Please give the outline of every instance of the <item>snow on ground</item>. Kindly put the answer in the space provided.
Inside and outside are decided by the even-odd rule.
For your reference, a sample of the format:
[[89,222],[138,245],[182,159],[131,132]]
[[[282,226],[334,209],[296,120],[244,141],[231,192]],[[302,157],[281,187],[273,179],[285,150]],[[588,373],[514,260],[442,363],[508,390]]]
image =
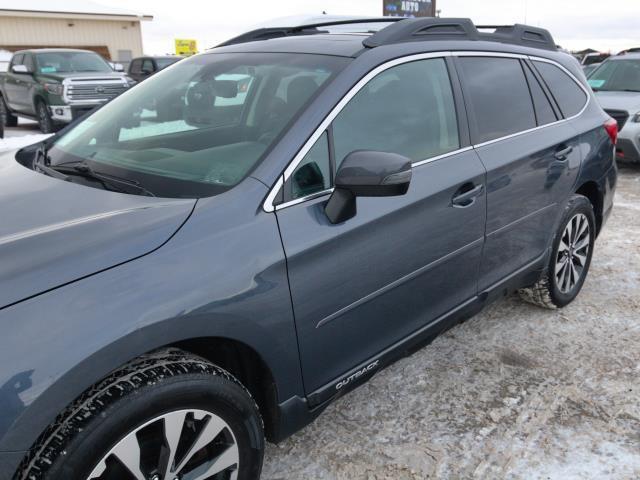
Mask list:
[[42,134],[39,130],[36,123],[20,119],[18,127],[5,127],[4,138],[0,138],[0,152],[8,150],[22,148],[22,147],[36,143],[50,136],[49,134]]
[[578,299],[565,309],[552,311],[534,307],[513,296],[499,302],[441,336],[430,345],[381,372],[368,383],[334,403],[315,422],[279,445],[268,445],[262,477],[266,480],[361,480],[452,479],[615,480],[640,478],[640,215],[640,167],[621,168],[617,199],[621,199],[597,242],[591,272]]
[[8,150],[16,149],[36,143],[48,137],[50,135],[36,134],[31,135],[27,135],[20,137],[13,137],[0,139],[0,152]]

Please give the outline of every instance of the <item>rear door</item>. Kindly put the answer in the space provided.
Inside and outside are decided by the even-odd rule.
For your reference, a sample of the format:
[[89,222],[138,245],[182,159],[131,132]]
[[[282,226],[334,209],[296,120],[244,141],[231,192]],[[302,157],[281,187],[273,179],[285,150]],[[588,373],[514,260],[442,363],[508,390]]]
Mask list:
[[577,135],[570,123],[565,121],[549,91],[530,62],[525,57],[483,56],[474,55],[458,57],[457,61],[469,112],[472,141],[487,171],[487,217],[486,240],[479,280],[480,291],[500,283],[526,266],[541,260],[550,242],[558,215],[575,181],[581,158]]
[[[323,132],[319,130],[300,154],[301,161],[286,181],[283,189],[284,203],[278,206],[276,212],[286,255],[305,385],[312,401],[332,394],[345,373],[370,362],[385,349],[475,297],[485,224],[484,167],[468,144],[462,123],[457,121],[453,91],[445,58],[432,58],[409,62],[386,69],[363,86]],[[413,161],[413,176],[408,193],[401,197],[357,198],[357,216],[341,224],[331,225],[323,211],[333,184],[334,173],[348,153],[360,149],[386,151],[405,155]],[[455,203],[461,194],[476,189],[466,201]]]

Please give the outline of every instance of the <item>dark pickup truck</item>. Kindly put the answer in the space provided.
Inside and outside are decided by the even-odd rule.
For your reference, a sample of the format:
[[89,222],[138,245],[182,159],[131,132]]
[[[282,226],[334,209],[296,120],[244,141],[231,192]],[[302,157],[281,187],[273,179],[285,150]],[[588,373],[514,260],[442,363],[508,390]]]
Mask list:
[[37,119],[41,132],[46,133],[54,132],[57,126],[69,123],[89,111],[122,93],[135,83],[124,73],[115,71],[102,57],[91,51],[67,49],[35,49],[16,52],[13,57],[6,73],[0,73],[0,121],[6,126],[16,126],[18,117]]

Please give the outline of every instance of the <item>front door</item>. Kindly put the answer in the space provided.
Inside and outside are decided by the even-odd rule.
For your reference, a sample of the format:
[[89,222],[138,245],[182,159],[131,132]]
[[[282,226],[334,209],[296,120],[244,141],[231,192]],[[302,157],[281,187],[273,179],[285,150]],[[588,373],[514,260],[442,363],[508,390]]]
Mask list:
[[13,67],[24,65],[25,54],[16,54],[12,59],[10,66],[5,78],[5,100],[10,109],[16,111],[24,111],[25,109],[26,81],[29,75],[24,73],[17,73],[13,72]]
[[[276,211],[287,260],[291,292],[297,328],[305,388],[309,394],[339,382],[346,372],[373,358],[385,349],[476,296],[478,272],[484,238],[486,204],[484,193],[485,171],[475,152],[461,144],[454,100],[446,62],[440,57],[409,62],[385,70],[365,85],[351,100],[309,150],[302,149],[303,158],[284,186],[284,202]],[[347,154],[360,149],[394,152],[408,157],[415,163],[409,192],[403,196],[382,198],[358,198],[356,216],[341,224],[331,225],[324,212],[334,174]]]

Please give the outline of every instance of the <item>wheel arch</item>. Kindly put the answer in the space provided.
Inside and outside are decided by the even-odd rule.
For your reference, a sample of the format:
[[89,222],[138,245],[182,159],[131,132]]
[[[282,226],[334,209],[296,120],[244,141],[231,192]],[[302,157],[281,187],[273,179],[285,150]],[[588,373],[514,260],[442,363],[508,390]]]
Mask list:
[[[226,370],[239,380],[249,391],[258,405],[265,427],[265,434],[267,439],[277,436],[281,418],[279,406],[279,391],[275,373],[257,347],[236,338],[217,336],[212,332],[207,336],[174,336],[174,340],[167,342],[166,338],[173,336],[167,331],[159,332],[157,324],[153,334],[145,329],[139,330],[104,347],[58,378],[43,391],[21,414],[16,420],[6,437],[2,439],[4,444],[13,444],[14,439],[27,444],[22,448],[28,448],[26,455],[39,440],[76,399],[123,366],[141,356],[156,351],[171,348],[179,348],[196,355],[200,356]],[[161,337],[165,338],[165,343],[157,341]]]
[[48,106],[46,100],[40,91],[33,94],[33,101],[34,113],[39,101],[40,102],[42,102],[47,106]]
[[258,406],[264,422],[265,434],[268,439],[272,438],[277,428],[278,414],[278,390],[272,372],[268,365],[257,351],[245,343],[233,339],[221,337],[199,337],[178,342],[167,346],[181,349],[201,357],[222,368],[230,373],[239,380],[252,395]]
[[598,235],[601,229],[603,221],[603,205],[604,195],[598,186],[597,182],[589,180],[584,182],[576,189],[575,193],[586,197],[591,203],[594,210],[596,221],[596,235]]

